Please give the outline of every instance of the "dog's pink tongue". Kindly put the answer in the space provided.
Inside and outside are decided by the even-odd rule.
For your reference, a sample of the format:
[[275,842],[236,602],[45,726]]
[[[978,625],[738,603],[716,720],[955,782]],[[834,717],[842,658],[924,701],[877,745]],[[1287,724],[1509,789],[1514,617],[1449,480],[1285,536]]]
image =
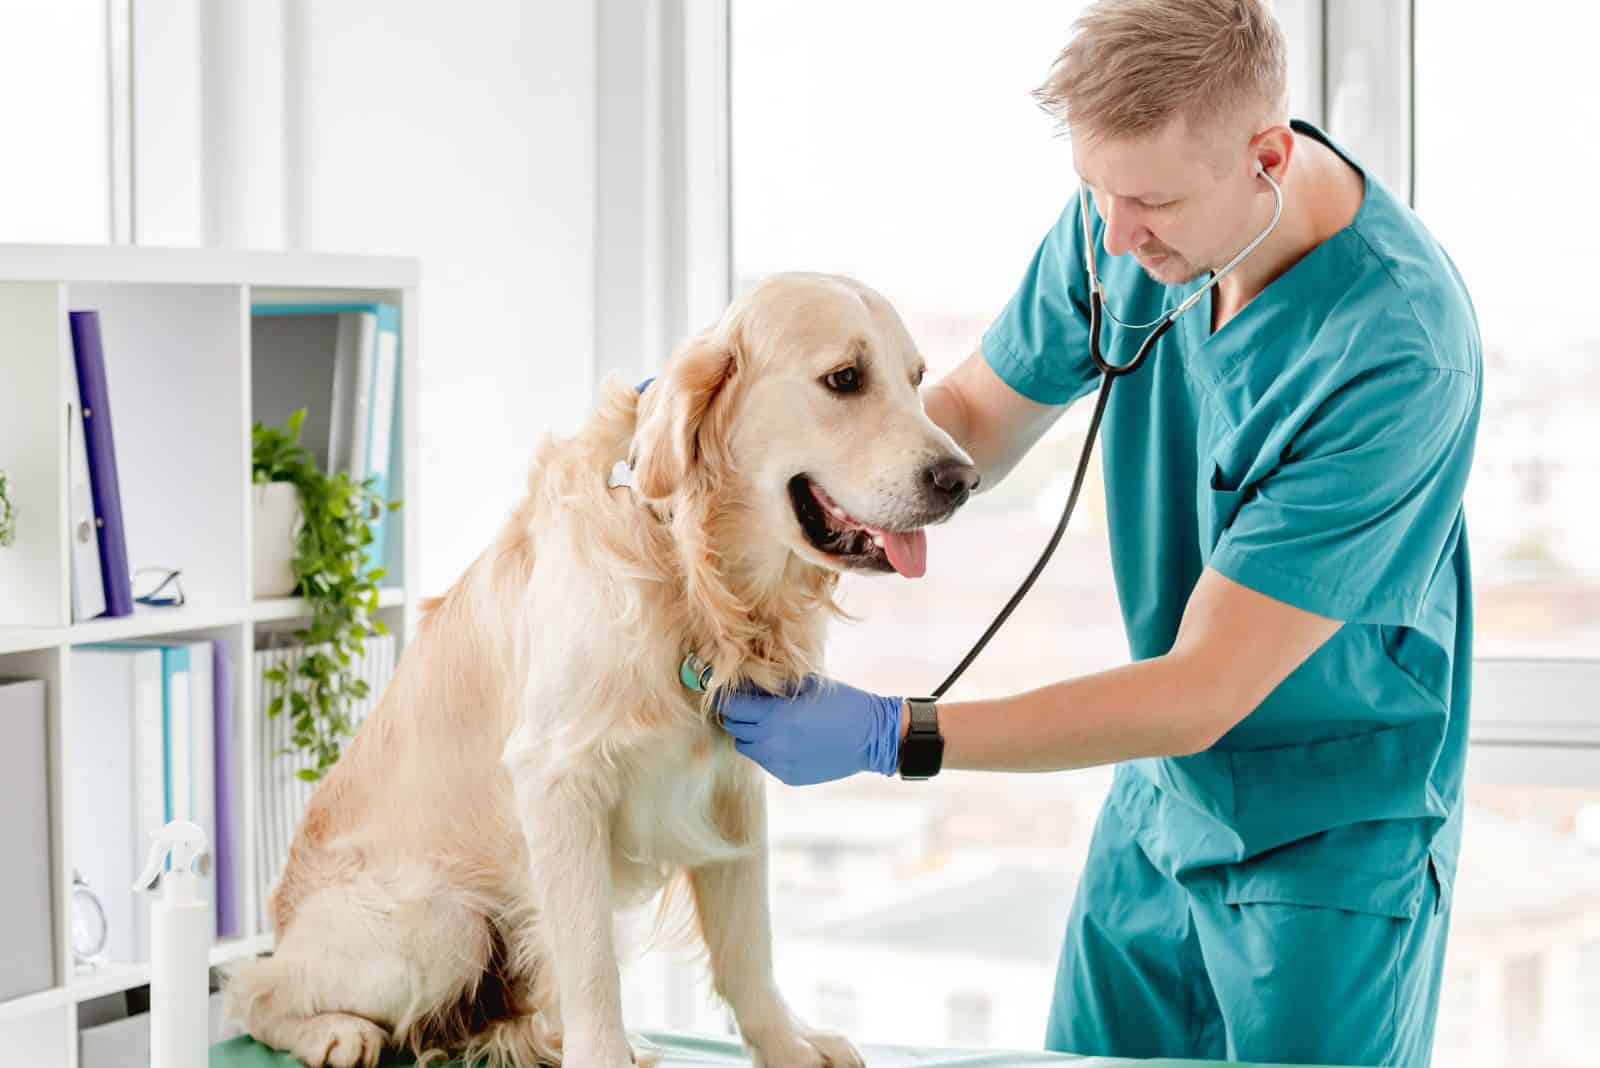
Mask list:
[[912,532],[880,532],[888,560],[898,573],[909,578],[919,578],[925,574],[927,550],[925,531],[920,529]]

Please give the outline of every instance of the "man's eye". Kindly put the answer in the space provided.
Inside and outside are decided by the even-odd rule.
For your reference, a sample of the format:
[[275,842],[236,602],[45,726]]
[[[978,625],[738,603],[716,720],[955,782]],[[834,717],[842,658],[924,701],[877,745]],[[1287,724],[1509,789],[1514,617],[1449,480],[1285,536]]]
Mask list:
[[832,391],[842,393],[849,393],[858,391],[860,387],[860,377],[858,369],[854,367],[848,367],[828,373],[824,378],[825,385]]

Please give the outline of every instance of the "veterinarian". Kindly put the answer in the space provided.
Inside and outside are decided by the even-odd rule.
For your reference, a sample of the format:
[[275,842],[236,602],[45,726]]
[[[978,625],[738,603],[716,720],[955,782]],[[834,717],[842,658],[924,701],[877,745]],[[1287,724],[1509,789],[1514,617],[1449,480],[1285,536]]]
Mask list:
[[[1145,366],[1115,384],[1103,426],[1103,459],[1113,566],[1133,664],[1006,697],[929,705],[816,678],[791,697],[737,694],[723,710],[739,749],[787,783],[819,783],[866,770],[926,779],[941,768],[1054,771],[1116,762],[1061,952],[1045,1044],[1081,1054],[1416,1066],[1429,1063],[1460,838],[1472,636],[1471,586],[1462,503],[1480,410],[1481,347],[1470,300],[1450,260],[1407,206],[1316,127],[1287,120],[1285,38],[1262,0],[1105,0],[1084,13],[1037,96],[1070,130],[1073,159],[1093,203],[1072,195],[975,355],[924,393],[926,411],[966,449],[992,487],[1073,401],[1094,391],[1081,211],[1088,210],[1109,312],[1134,325],[1157,319],[1265,230],[1282,187],[1282,216],[1261,244],[1157,342]],[[1106,358],[1126,361],[1147,334],[1105,319]]]

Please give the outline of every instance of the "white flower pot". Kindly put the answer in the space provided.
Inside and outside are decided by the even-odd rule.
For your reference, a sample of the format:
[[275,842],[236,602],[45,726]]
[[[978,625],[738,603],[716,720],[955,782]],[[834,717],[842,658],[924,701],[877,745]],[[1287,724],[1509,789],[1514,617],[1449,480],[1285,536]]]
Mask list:
[[290,563],[294,553],[295,541],[303,521],[303,514],[296,485],[287,482],[253,483],[253,536],[254,542],[253,565],[254,597],[259,598],[288,596],[295,590],[296,582]]

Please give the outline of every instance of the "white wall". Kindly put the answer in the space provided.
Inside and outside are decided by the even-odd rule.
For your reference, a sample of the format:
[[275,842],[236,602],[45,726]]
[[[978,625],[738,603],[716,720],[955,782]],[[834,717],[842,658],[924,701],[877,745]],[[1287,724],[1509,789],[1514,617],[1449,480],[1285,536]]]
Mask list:
[[343,0],[291,5],[285,45],[299,74],[303,124],[290,117],[289,243],[314,250],[414,255],[421,259],[421,593],[439,592],[485,547],[520,494],[530,453],[542,432],[571,430],[589,403],[594,361],[595,17],[593,3],[528,4],[518,0]]

